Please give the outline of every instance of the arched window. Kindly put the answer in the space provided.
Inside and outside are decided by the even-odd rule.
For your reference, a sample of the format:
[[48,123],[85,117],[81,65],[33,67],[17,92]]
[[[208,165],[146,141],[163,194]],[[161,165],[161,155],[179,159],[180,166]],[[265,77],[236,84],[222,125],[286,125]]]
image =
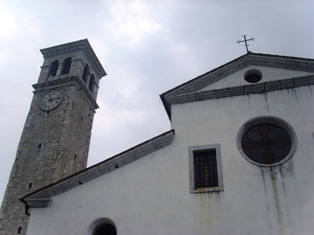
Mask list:
[[85,83],[87,82],[88,78],[88,77],[90,74],[89,70],[89,66],[86,64],[84,68],[83,74],[82,78]]
[[73,58],[69,57],[67,58],[63,61],[62,72],[61,70],[61,75],[65,74],[69,74],[71,66],[72,60],[72,59]]
[[115,226],[109,223],[105,223],[101,224],[97,226],[96,227],[93,232],[92,235],[115,235],[117,234]]
[[52,77],[56,76],[58,70],[59,62],[60,61],[57,60],[53,61],[50,65],[49,71],[48,74],[47,78],[48,77]]
[[90,225],[88,229],[88,234],[91,235],[117,235],[117,232],[115,224],[113,221],[107,218],[101,218],[97,219],[93,222]]
[[292,127],[284,121],[276,117],[265,116],[267,117],[257,117],[246,122],[241,128],[238,135],[237,140],[237,145],[241,154],[250,162],[256,165],[261,166],[275,166],[283,163],[293,156],[296,150],[297,146],[297,138],[295,133]]
[[89,85],[89,88],[90,92],[94,92],[93,91],[95,84],[95,79],[94,74],[91,74]]

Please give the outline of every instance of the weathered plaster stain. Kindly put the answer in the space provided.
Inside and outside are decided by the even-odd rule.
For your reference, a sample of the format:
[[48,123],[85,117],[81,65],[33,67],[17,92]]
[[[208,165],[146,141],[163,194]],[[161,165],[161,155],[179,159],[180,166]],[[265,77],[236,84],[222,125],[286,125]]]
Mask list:
[[269,115],[270,115],[270,112],[268,100],[267,93],[264,93],[264,96],[266,104],[266,108]]
[[246,95],[248,102],[248,106],[250,106],[250,98],[248,94]]
[[312,96],[312,90],[311,86],[309,86],[310,93]]
[[[264,190],[264,194],[266,201],[265,199],[266,203],[266,208],[268,216],[270,213],[270,208],[267,198],[267,190],[266,181],[265,177],[264,168],[261,168],[261,173],[263,182]],[[272,231],[272,222],[270,216],[269,216],[268,217],[268,224],[269,228],[268,231]]]
[[213,223],[218,221],[220,217],[220,210],[219,208],[221,204],[222,191],[217,191],[219,192],[212,192],[200,193],[196,194],[196,196],[199,200],[199,207],[198,211],[200,219],[199,218],[201,228],[204,232],[208,231]]
[[[286,215],[290,215],[289,210],[289,206],[287,194],[285,182],[285,177],[289,176],[293,176],[292,175],[289,171],[289,174],[286,174],[284,168],[283,170],[280,164],[279,169],[281,178],[281,182],[282,186],[284,199],[284,203]],[[290,221],[291,219],[290,217],[286,217],[288,221],[288,224],[291,224],[292,221]]]
[[277,188],[277,175],[276,170],[272,167],[270,167],[269,170],[271,179],[271,183],[273,191],[275,203],[277,217],[278,221],[279,229],[279,234],[281,235],[285,234],[284,233],[282,225],[283,221],[281,209],[280,204],[279,191]]
[[[261,168],[261,174],[263,182],[265,199],[266,199],[266,207],[268,215],[269,231],[273,232],[269,234],[275,234],[284,235],[288,225],[291,223],[290,218],[287,217],[289,213],[289,206],[286,188],[285,178],[289,177],[293,177],[293,165],[291,160],[281,165],[273,167],[265,167]],[[277,223],[274,223],[274,220],[277,220]],[[273,204],[275,208],[271,208]],[[276,224],[279,226],[272,226]]]
[[296,99],[297,102],[299,102],[297,93],[294,87],[292,90],[292,93]]
[[209,227],[212,220],[210,210],[210,202],[209,204],[210,198],[207,197],[207,193],[200,193],[196,195],[199,200],[199,207],[198,211],[199,215],[200,226],[202,230],[206,230],[208,226]]

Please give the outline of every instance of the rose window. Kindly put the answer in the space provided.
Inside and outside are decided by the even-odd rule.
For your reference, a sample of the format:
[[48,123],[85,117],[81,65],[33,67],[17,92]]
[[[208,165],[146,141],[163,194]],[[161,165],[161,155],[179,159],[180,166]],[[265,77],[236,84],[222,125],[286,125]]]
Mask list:
[[274,164],[280,162],[287,157],[290,152],[292,145],[292,141],[290,136],[286,130],[280,126],[272,123],[261,123],[251,127],[245,131],[242,137],[241,143],[243,151],[248,158],[254,162],[261,164],[269,165]]

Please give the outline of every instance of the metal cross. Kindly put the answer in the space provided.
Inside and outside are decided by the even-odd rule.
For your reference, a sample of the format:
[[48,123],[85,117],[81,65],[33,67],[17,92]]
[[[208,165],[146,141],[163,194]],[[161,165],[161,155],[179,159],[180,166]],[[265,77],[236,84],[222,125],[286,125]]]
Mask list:
[[246,38],[247,35],[242,35],[243,38],[244,36],[244,40],[240,41],[238,39],[237,43],[239,44],[243,42],[245,42],[245,46],[248,54],[249,50],[248,52],[248,47],[249,45],[247,43],[247,41],[253,41],[256,39],[252,37],[253,38],[247,39]]

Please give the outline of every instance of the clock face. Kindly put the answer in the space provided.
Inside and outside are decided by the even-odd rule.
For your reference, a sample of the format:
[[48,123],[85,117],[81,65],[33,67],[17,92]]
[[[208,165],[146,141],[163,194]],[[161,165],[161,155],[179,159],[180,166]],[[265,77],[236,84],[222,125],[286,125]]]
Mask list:
[[62,93],[59,91],[51,91],[47,93],[43,96],[43,97],[40,104],[40,108],[44,111],[48,111],[53,109],[57,107],[61,102],[63,97]]

